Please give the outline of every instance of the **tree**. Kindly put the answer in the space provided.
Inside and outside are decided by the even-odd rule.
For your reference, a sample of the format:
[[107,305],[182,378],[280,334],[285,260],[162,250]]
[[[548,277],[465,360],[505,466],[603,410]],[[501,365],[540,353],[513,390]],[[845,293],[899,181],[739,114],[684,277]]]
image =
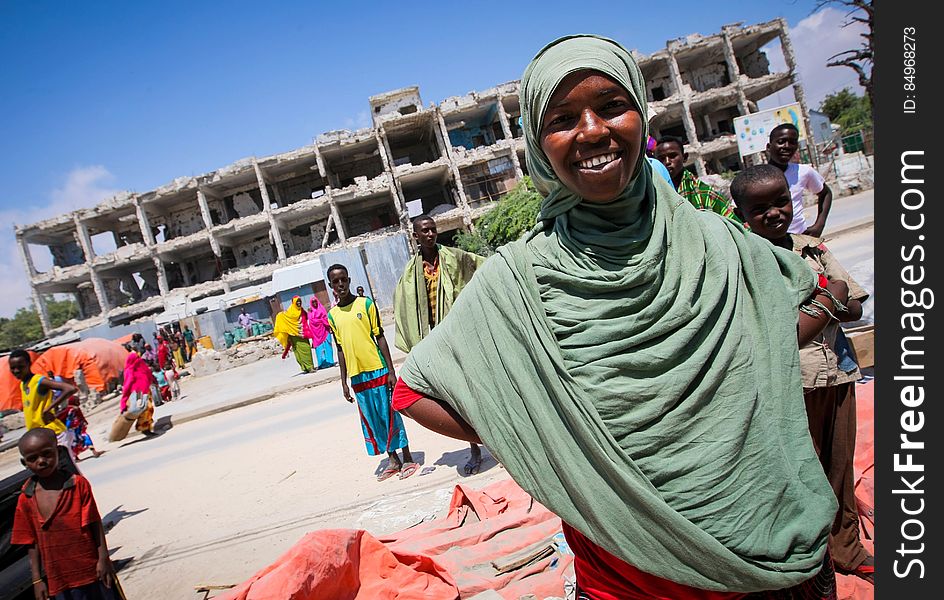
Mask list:
[[9,349],[20,347],[31,342],[40,341],[44,335],[38,313],[31,307],[20,307],[16,312],[13,318],[0,323],[0,348]]
[[[19,308],[12,319],[0,318],[0,348],[5,349],[20,347],[42,340],[44,336],[40,319],[37,310],[32,306]],[[56,300],[50,296],[45,299],[51,327],[56,328],[78,315],[78,307],[72,299]]]
[[872,126],[872,113],[868,96],[857,96],[848,87],[838,92],[826,96],[820,104],[819,110],[828,116],[832,122],[840,126],[843,133],[850,133],[859,129]]
[[460,231],[455,238],[456,246],[464,250],[485,256],[492,254],[500,246],[517,239],[535,226],[542,198],[535,188],[530,177],[525,176],[511,191],[499,200],[496,206],[478,221],[474,233]]
[[872,81],[873,71],[873,47],[874,13],[872,0],[819,0],[816,5],[815,12],[830,4],[838,4],[850,9],[846,16],[847,20],[843,27],[856,23],[861,23],[867,26],[867,32],[860,34],[865,40],[859,48],[847,50],[834,55],[828,59],[827,66],[832,67],[841,66],[851,68],[857,73],[860,85],[864,88],[868,97],[870,107],[874,107],[874,102]]

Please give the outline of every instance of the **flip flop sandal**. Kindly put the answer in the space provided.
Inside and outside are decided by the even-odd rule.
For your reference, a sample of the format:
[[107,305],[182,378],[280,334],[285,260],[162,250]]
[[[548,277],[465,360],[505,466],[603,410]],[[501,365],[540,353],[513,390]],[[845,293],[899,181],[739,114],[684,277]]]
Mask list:
[[467,475],[471,475],[479,473],[481,468],[482,460],[480,457],[478,460],[472,459],[467,462],[464,467],[464,473]]
[[401,468],[399,477],[401,480],[406,478],[410,476],[419,469],[419,465],[416,463],[410,462],[412,463],[405,463]]
[[399,473],[401,469],[393,467],[388,467],[377,477],[377,481],[383,481]]

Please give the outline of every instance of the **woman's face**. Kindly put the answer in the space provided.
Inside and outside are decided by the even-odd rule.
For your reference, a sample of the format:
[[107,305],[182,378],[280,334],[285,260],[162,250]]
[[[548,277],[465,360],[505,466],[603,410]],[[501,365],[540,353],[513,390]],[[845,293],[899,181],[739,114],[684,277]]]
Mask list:
[[642,144],[643,122],[630,94],[619,84],[604,75],[591,71],[580,71],[567,76],[552,95],[541,126],[541,145],[560,181],[574,193],[591,202],[607,202],[617,197],[632,180]]

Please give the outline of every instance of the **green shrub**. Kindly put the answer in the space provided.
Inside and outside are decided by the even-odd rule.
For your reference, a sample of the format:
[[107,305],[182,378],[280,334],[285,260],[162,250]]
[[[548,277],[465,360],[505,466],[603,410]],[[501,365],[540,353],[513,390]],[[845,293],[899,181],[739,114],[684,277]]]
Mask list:
[[461,231],[456,235],[455,244],[461,249],[485,256],[492,254],[500,246],[518,239],[535,226],[542,198],[536,190],[530,177],[525,176],[511,191],[499,200],[494,208],[477,221],[474,233]]

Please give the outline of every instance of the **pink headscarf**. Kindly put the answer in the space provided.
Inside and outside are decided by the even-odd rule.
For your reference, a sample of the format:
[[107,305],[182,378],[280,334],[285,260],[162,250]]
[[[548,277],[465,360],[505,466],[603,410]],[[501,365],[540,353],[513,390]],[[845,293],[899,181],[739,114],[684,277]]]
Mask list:
[[324,342],[330,332],[329,323],[326,310],[317,298],[313,296],[310,301],[310,311],[308,311],[308,330],[307,335],[311,340],[313,346],[319,346]]
[[123,413],[127,406],[127,402],[130,394],[134,392],[149,393],[151,384],[156,384],[156,380],[153,375],[150,366],[139,356],[134,352],[130,352],[126,359],[123,374],[123,378],[122,395],[120,403],[120,408]]

